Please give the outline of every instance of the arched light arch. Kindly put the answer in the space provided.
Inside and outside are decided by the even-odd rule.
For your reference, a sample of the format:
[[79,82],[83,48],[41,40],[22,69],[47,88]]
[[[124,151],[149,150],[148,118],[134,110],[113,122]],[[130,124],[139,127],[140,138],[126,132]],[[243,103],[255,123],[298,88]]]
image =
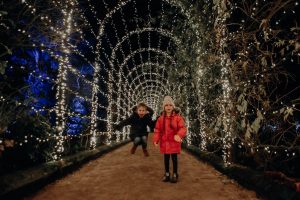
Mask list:
[[182,43],[180,39],[173,34],[173,33],[168,30],[159,28],[146,27],[142,29],[137,29],[130,32],[126,35],[122,37],[122,40],[118,42],[112,51],[111,58],[111,60],[114,60],[115,58],[117,49],[119,49],[123,43],[124,42],[132,36],[136,34],[140,34],[146,32],[155,32],[160,33],[160,34],[169,38],[174,41],[174,42],[177,46],[182,47]]
[[154,83],[158,85],[160,85],[164,92],[165,91],[166,93],[170,93],[170,89],[167,87],[161,82],[157,80],[145,80],[144,82],[140,83],[137,85],[136,86],[134,89],[135,92],[137,92],[143,88],[145,84]]
[[[96,46],[96,51],[100,53],[100,51],[102,47],[102,42],[101,37],[103,36],[104,32],[105,25],[110,17],[111,19],[113,15],[120,10],[130,2],[134,2],[135,4],[135,0],[129,0],[121,2],[119,4],[106,14],[104,19],[99,21],[99,32],[97,36],[97,40],[98,42]],[[186,20],[192,19],[191,18],[190,10],[184,5],[180,2],[175,0],[162,0],[162,2],[164,2],[170,5],[170,6],[174,6],[180,10],[182,14],[186,17]],[[98,100],[95,92],[97,92],[98,88],[97,89],[93,89],[93,93],[92,97],[93,101],[92,104],[97,104]],[[198,39],[197,29],[199,29],[200,28],[191,24],[190,25],[193,30],[194,30],[197,37]],[[95,64],[95,75],[99,73],[100,69],[99,70],[99,65]],[[95,124],[92,124],[91,132],[94,136],[95,134]],[[97,87],[96,84],[98,80],[95,77],[93,87]],[[92,113],[92,117],[94,117],[96,112],[98,111],[93,109]],[[98,54],[98,55],[96,59],[96,64],[100,59],[100,54]],[[98,108],[94,106],[93,106],[93,108]]]
[[[176,62],[174,58],[175,57],[170,56],[167,52],[161,51],[160,49],[152,48],[141,48],[143,49],[138,49],[136,50],[126,57],[122,64],[119,67],[121,70],[134,55],[142,52],[151,51],[161,54],[171,61],[171,63],[175,66],[176,66]],[[126,77],[122,72],[121,75],[124,79],[126,84],[128,84]],[[134,72],[134,69],[130,69],[133,70]],[[142,64],[141,66],[143,66]],[[175,69],[176,71],[176,68]]]

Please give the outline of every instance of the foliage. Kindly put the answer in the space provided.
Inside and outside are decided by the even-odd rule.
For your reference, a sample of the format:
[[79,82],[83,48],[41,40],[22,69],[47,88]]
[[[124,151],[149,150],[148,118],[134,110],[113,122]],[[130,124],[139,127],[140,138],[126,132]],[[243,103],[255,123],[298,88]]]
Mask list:
[[47,116],[35,115],[28,114],[28,112],[24,112],[18,115],[10,125],[8,126],[6,131],[0,135],[0,139],[4,142],[0,145],[0,174],[5,173],[9,171],[20,169],[38,164],[44,162],[48,161],[52,159],[52,155],[53,149],[55,142],[53,135],[53,130],[48,121]]
[[[299,151],[299,142],[295,127],[295,119],[292,114],[297,110],[297,106],[292,104],[293,98],[292,93],[298,90],[291,83],[284,87],[284,81],[291,81],[288,72],[288,67],[292,66],[296,68],[299,63],[294,63],[299,52],[297,45],[299,41],[296,18],[293,13],[294,1],[287,1],[276,0],[272,1],[255,3],[251,1],[244,1],[234,4],[236,9],[233,9],[232,17],[228,19],[228,47],[227,51],[231,58],[230,74],[232,85],[234,89],[232,94],[234,98],[236,126],[238,131],[237,135],[242,144],[249,144],[244,147],[249,154],[246,157],[252,156],[257,164],[265,169],[286,170],[287,173],[292,173],[291,168],[287,166],[285,169],[279,169],[277,165],[279,161],[282,165],[286,162],[296,162]],[[289,154],[295,155],[291,158]],[[292,85],[292,89],[287,87]],[[271,131],[269,127],[274,127]],[[285,152],[281,151],[285,148]]]
[[[226,119],[231,120],[229,129],[233,137],[225,140],[232,145],[231,154],[231,160],[260,169],[282,170],[295,176],[299,176],[296,163],[299,156],[299,130],[295,128],[299,119],[299,91],[299,83],[292,80],[289,71],[294,72],[293,68],[299,68],[299,33],[298,22],[295,13],[296,5],[294,0],[287,1],[277,0],[260,2],[243,0],[244,1],[216,1],[209,3],[202,1],[193,2],[189,9],[192,15],[189,19],[182,18],[176,25],[175,34],[183,41],[184,47],[176,50],[176,56],[178,60],[178,70],[171,75],[171,80],[184,80],[188,98],[181,100],[181,104],[189,104],[190,111],[187,115],[190,122],[190,129],[192,137],[192,144],[200,146],[205,132],[207,150],[220,153],[220,148],[224,148],[224,130],[227,123]],[[230,102],[224,100],[224,73],[222,73],[225,62],[229,73],[225,74],[230,88]],[[166,25],[170,20],[166,18]],[[225,104],[226,111],[222,110]],[[198,98],[192,97],[197,94]]]

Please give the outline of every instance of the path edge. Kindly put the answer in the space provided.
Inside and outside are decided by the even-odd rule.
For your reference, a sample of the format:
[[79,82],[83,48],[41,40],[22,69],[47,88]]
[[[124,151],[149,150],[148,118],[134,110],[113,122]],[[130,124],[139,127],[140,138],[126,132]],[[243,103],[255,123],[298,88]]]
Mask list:
[[27,196],[37,191],[48,184],[53,182],[58,179],[61,178],[79,168],[84,164],[118,148],[130,142],[130,140],[125,140],[118,143],[114,143],[109,145],[101,146],[92,150],[88,150],[80,152],[74,155],[69,156],[60,161],[54,161],[46,163],[33,167],[23,170],[18,170],[18,171],[0,176],[0,200],[17,199],[22,199]]
[[221,158],[214,154],[201,151],[198,147],[191,145],[188,146],[184,144],[183,147],[186,152],[196,157],[199,161],[204,161],[213,166],[218,171],[239,183],[242,186],[248,189],[256,191],[257,194],[265,199],[276,200],[300,200],[300,193],[295,191],[291,186],[273,178],[267,175],[263,172],[257,171],[244,166],[235,164],[229,166],[225,166]]

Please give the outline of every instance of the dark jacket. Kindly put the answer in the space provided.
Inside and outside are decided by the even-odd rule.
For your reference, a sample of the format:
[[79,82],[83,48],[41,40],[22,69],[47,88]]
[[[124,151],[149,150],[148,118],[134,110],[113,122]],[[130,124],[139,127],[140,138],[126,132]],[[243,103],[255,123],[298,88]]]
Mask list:
[[133,108],[134,112],[128,118],[122,121],[114,127],[115,129],[119,130],[125,126],[130,125],[131,124],[129,137],[130,137],[132,141],[135,137],[139,137],[148,135],[147,129],[147,125],[149,127],[151,132],[153,132],[154,127],[154,123],[152,119],[153,111],[151,108],[147,107],[147,109],[149,113],[145,114],[141,119],[139,116],[136,112],[136,107]]

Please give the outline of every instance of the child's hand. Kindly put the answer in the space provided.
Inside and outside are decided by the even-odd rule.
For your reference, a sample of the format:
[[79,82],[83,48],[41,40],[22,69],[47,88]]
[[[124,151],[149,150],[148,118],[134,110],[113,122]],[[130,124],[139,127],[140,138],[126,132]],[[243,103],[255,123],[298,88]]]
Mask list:
[[158,147],[158,143],[154,143],[154,146],[157,147]]
[[180,136],[176,135],[174,135],[174,140],[177,142],[182,142],[182,138],[181,140]]

